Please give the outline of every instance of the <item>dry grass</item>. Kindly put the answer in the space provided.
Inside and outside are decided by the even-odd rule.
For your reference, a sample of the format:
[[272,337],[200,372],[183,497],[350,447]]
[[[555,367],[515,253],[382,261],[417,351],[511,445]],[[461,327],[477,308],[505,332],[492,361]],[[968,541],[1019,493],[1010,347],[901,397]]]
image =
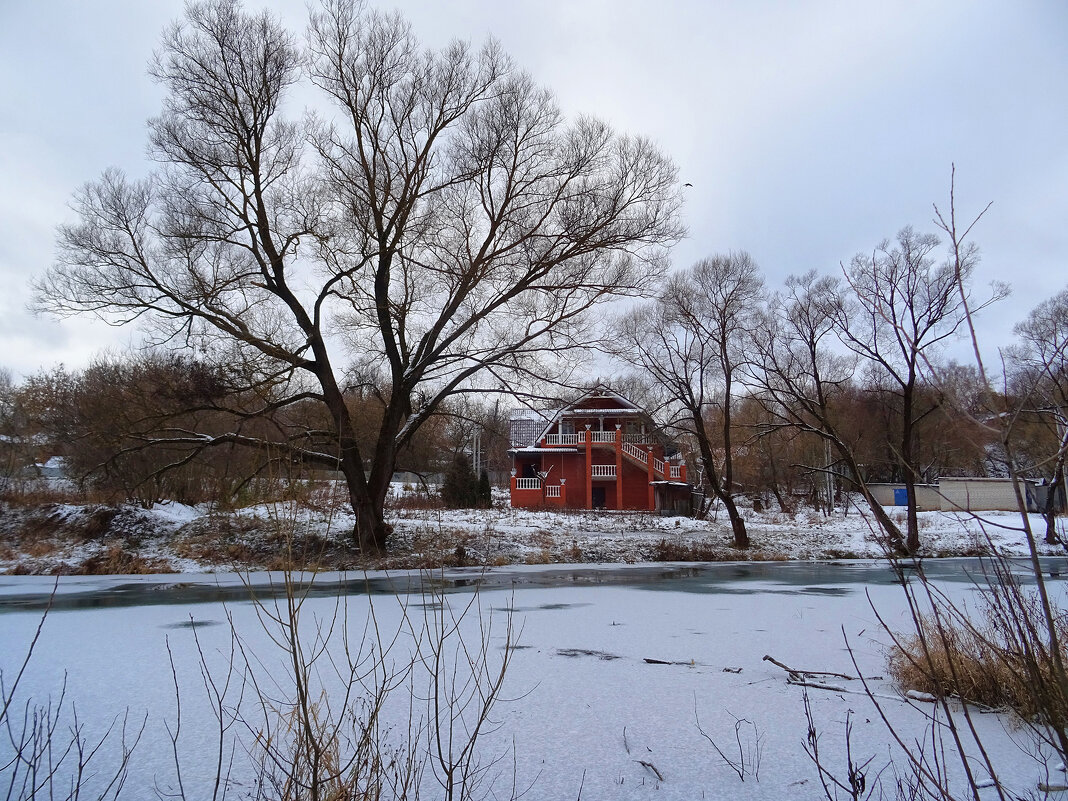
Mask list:
[[3,533],[9,544],[16,546],[22,552],[30,556],[46,555],[30,553],[33,548],[45,549],[54,548],[61,544],[80,544],[110,540],[123,540],[126,545],[138,545],[142,536],[152,533],[136,513],[119,507],[95,504],[73,508],[56,504],[49,504],[39,507],[15,507],[8,505],[0,511],[7,516]]
[[651,561],[664,562],[689,562],[724,561],[739,558],[738,552],[728,549],[724,545],[707,541],[684,542],[678,539],[670,540],[664,537],[655,546],[651,557]]
[[174,550],[179,557],[209,564],[240,564],[245,565],[252,562],[254,554],[248,544],[241,542],[226,542],[210,535],[199,534],[188,537],[174,543]]
[[23,550],[24,555],[37,559],[51,556],[60,550],[60,545],[53,540],[46,539],[42,539],[27,543]]
[[552,555],[548,549],[541,549],[541,550],[528,553],[524,559],[524,563],[530,565],[549,564],[553,562]]
[[147,558],[134,551],[129,551],[119,544],[112,544],[104,552],[91,556],[70,570],[70,575],[138,574],[170,573],[175,572],[173,566],[164,558]]
[[[1012,646],[988,617],[982,617],[976,624],[953,618],[926,616],[920,619],[915,633],[898,637],[887,658],[888,673],[903,690],[915,690],[939,697],[956,697],[964,701],[994,708],[1010,708],[1024,719],[1032,719],[1041,712],[1042,703],[1037,696],[1043,686],[1051,686],[1054,682],[1048,658],[1030,668],[1018,649]],[[1062,625],[1062,639],[1068,628]]]
[[0,502],[16,507],[35,507],[65,503],[83,503],[87,501],[85,495],[73,487],[56,486],[42,481],[35,481],[22,483],[6,485],[0,493]]
[[109,546],[104,550],[73,564],[51,560],[37,561],[24,559],[15,564],[9,572],[13,575],[133,575],[169,573],[176,572],[172,564],[166,559],[159,557],[147,557],[137,552],[126,549],[123,545],[117,543]]
[[583,561],[583,553],[576,541],[573,541],[571,545],[563,550],[563,557],[564,561],[572,563],[579,563]]
[[663,562],[707,562],[740,561],[762,562],[771,561],[785,561],[792,557],[777,551],[763,550],[758,548],[738,549],[722,542],[711,541],[707,539],[690,541],[664,538],[657,543],[648,557],[650,561]]
[[555,544],[555,539],[552,533],[543,529],[539,529],[530,536],[530,544],[535,547],[545,550],[551,549]]
[[490,555],[491,541],[484,533],[444,527],[425,526],[404,532],[391,543],[388,555],[373,565],[380,569],[436,569],[454,567],[482,566],[492,563],[500,555]]
[[444,508],[444,504],[439,494],[418,491],[401,495],[394,495],[387,498],[386,506],[388,510],[438,510]]
[[171,544],[177,556],[213,566],[223,566],[238,570],[250,569],[315,571],[322,570],[347,570],[358,566],[358,556],[344,539],[326,537],[313,528],[306,528],[289,522],[237,515],[215,514],[201,519],[185,529]]

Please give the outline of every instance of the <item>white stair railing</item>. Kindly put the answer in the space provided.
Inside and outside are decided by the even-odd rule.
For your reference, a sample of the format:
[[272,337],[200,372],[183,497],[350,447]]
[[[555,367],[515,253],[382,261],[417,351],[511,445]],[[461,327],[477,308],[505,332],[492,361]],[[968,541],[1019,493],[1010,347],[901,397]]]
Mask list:
[[647,464],[648,456],[648,452],[628,442],[624,442],[622,446],[622,451],[643,464]]

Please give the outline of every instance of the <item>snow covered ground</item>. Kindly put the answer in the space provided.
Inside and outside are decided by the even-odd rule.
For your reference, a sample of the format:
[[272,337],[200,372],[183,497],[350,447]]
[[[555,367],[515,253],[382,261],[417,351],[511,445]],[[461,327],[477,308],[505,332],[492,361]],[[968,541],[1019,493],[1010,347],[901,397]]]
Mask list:
[[[822,799],[816,768],[803,750],[807,729],[802,690],[763,655],[800,669],[867,675],[871,691],[907,741],[925,738],[932,704],[906,701],[884,675],[888,635],[876,618],[874,607],[893,630],[907,630],[903,590],[879,561],[832,564],[762,564],[603,566],[497,568],[477,599],[482,615],[469,614],[461,628],[470,644],[489,626],[491,664],[502,658],[509,612],[517,644],[484,746],[486,757],[500,757],[496,798],[508,797],[513,778],[528,799]],[[88,732],[98,732],[123,713],[146,728],[133,760],[125,798],[148,798],[153,785],[175,786],[166,726],[176,721],[169,648],[183,692],[181,752],[189,797],[199,797],[213,770],[214,725],[198,667],[196,636],[216,677],[223,675],[231,650],[231,623],[261,670],[273,674],[272,696],[286,694],[285,657],[266,636],[257,607],[248,601],[191,603],[188,594],[199,587],[240,584],[240,578],[223,574],[167,579],[162,576],[63,578],[59,586],[67,601],[48,615],[23,691],[41,701],[64,685]],[[823,677],[828,689],[808,689],[825,767],[845,776],[844,725],[851,722],[853,761],[866,762],[866,781],[892,790],[892,759],[900,771],[906,767],[875,706],[858,681]],[[357,594],[342,599],[347,625],[336,627],[331,647],[338,653],[342,628],[366,644],[368,616],[372,607],[380,637],[394,644],[391,657],[403,663],[414,639],[391,634],[441,608],[462,609],[474,596],[455,586],[444,596]],[[1064,775],[1033,757],[1026,731],[999,714],[975,714],[974,719],[1007,791],[1025,795]],[[0,580],[0,667],[9,678],[40,620],[40,610],[20,608],[14,601],[49,591],[50,578],[8,576]],[[979,593],[963,576],[974,560],[938,562],[936,584],[959,603],[975,604]],[[336,598],[310,596],[303,611],[307,631],[335,614]],[[411,697],[401,690],[386,707],[401,736]],[[737,765],[740,746],[748,761],[743,777],[715,752],[704,731]],[[437,574],[444,583],[481,574],[470,569]],[[235,756],[235,778],[248,776],[244,753]],[[949,759],[956,790],[964,792],[959,765]],[[129,604],[132,588],[155,598]],[[416,687],[415,714],[426,713]],[[11,748],[0,739],[0,765]],[[1063,604],[1064,582],[1058,578],[1054,586]]]
[[[402,569],[441,566],[570,563],[876,558],[883,555],[869,514],[853,503],[829,516],[807,509],[792,515],[745,510],[753,548],[745,552],[732,549],[730,528],[722,511],[705,520],[636,513],[539,511],[508,508],[503,498],[490,510],[453,510],[414,508],[395,502],[387,517],[396,530],[387,556],[373,563],[359,562],[349,546],[353,519],[350,510],[335,497],[299,505],[294,503],[263,504],[225,513],[173,503],[157,504],[153,509],[61,506],[33,509],[9,508],[0,510],[0,572],[35,573],[93,573],[196,572],[207,570],[283,568],[283,556],[293,551],[292,567],[329,569],[378,568]],[[961,556],[981,554],[992,547],[1007,555],[1027,552],[1018,513],[990,512],[980,517],[946,512],[924,512],[919,515],[923,556]],[[1030,523],[1041,538],[1045,521],[1033,514]],[[1045,553],[1062,553],[1060,546],[1042,546]],[[892,511],[904,526],[904,510]]]

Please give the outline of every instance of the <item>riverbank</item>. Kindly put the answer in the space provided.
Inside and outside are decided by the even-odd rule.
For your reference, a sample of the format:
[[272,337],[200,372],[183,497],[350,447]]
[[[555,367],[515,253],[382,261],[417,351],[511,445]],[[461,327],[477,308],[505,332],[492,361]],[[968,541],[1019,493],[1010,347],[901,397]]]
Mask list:
[[[885,553],[870,515],[853,503],[828,515],[807,509],[791,514],[745,509],[752,547],[742,550],[732,547],[730,527],[723,512],[704,520],[639,513],[536,511],[508,508],[504,501],[485,511],[423,508],[399,498],[387,515],[394,532],[386,555],[366,560],[351,547],[352,514],[340,502],[315,497],[309,501],[261,504],[228,511],[166,502],[147,509],[129,505],[70,504],[0,505],[0,574],[91,575],[299,569],[304,570],[398,569],[539,564],[812,560],[882,557]],[[980,516],[943,512],[922,512],[920,517],[921,557],[977,556],[992,552],[1022,556],[1028,548],[1018,513],[992,512]],[[1041,516],[1030,515],[1031,526],[1040,539],[1045,528]],[[1042,554],[1064,554],[1061,546],[1041,545]]]

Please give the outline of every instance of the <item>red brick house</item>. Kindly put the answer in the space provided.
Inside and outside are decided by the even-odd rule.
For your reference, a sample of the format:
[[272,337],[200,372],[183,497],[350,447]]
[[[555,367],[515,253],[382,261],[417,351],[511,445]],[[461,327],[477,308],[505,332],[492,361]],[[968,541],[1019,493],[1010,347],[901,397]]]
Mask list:
[[663,437],[655,435],[657,428],[649,414],[621,396],[601,386],[548,417],[527,411],[513,413],[511,424],[511,506],[534,507],[555,506],[582,509],[598,509],[689,512],[691,495],[684,461],[677,452],[666,457]]

